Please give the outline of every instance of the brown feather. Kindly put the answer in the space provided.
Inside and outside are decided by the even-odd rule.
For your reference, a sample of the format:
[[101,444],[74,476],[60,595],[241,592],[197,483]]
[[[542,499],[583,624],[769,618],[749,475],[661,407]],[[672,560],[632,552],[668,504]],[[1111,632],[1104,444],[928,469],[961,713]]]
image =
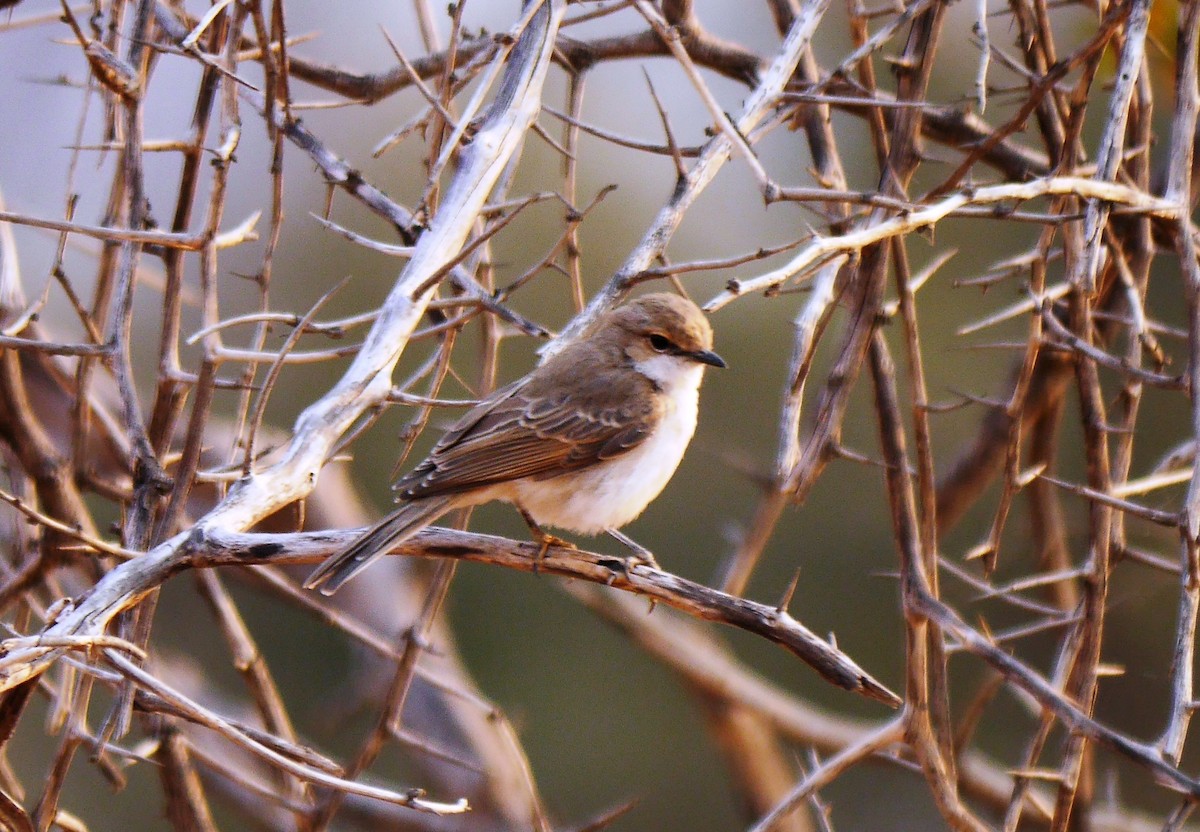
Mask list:
[[[653,383],[641,374],[628,372],[623,355],[617,362],[602,353],[593,340],[582,340],[560,351],[535,373],[495,393],[453,425],[423,463],[395,484],[399,499],[408,500],[436,495],[458,493],[524,477],[547,478],[583,468],[632,450],[651,433],[663,415],[663,404],[654,393]],[[579,368],[601,368],[588,384],[575,388],[588,393],[575,396],[569,406],[564,406],[562,379],[564,374],[578,375]]]

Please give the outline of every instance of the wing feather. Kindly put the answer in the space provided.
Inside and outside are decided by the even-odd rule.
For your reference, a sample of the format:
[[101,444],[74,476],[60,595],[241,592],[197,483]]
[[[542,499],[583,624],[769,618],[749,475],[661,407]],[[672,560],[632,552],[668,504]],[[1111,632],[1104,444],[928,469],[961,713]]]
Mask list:
[[645,440],[662,417],[662,406],[649,381],[638,373],[608,371],[590,379],[584,396],[568,400],[549,374],[537,372],[495,393],[450,428],[423,463],[395,484],[400,500],[457,493],[525,477],[549,478],[625,454]]

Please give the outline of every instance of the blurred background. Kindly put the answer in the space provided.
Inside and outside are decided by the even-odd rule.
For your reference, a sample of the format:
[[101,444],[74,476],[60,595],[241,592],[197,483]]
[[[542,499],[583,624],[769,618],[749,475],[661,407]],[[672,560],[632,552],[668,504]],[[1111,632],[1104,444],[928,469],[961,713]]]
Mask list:
[[[463,661],[482,692],[513,721],[551,816],[566,830],[630,800],[633,808],[610,828],[627,832],[732,830],[746,827],[700,707],[672,673],[562,591],[562,580],[465,563],[451,586],[446,612]],[[671,485],[626,532],[654,552],[665,569],[716,586],[773,470],[795,316],[807,297],[802,291],[771,298],[747,296],[712,316],[717,348],[731,369],[707,374],[697,437]],[[903,690],[904,636],[887,499],[879,467],[836,459],[804,503],[786,512],[745,595],[773,604],[799,569],[792,613],[893,689]],[[103,214],[115,154],[71,149],[104,142],[105,110],[94,96],[85,107],[86,67],[64,24],[13,25],[60,12],[57,3],[26,0],[0,16],[0,188],[10,212],[62,219],[67,192],[79,194],[76,221],[96,224]],[[929,392],[936,402],[1005,395],[1014,353],[988,345],[1025,338],[1025,318],[964,338],[958,329],[1024,297],[1017,281],[991,289],[955,285],[1032,246],[1041,229],[1029,223],[954,219],[907,241],[915,272],[947,251],[956,253],[919,294]],[[233,578],[233,591],[306,738],[335,757],[351,752],[371,718],[353,707],[348,680],[377,662],[331,630]],[[272,301],[278,310],[302,314],[337,281],[350,281],[320,313],[329,319],[368,309],[383,299],[403,264],[329,233],[311,217],[326,212],[327,187],[307,156],[285,141],[285,218],[274,264]],[[1141,739],[1162,729],[1178,581],[1157,571],[1130,569],[1114,583],[1104,659],[1126,671],[1101,685],[1099,717]],[[585,287],[594,292],[619,267],[675,186],[674,163],[584,134],[579,141],[579,204],[616,185],[580,227]],[[668,250],[674,262],[725,258],[802,239],[822,218],[795,203],[766,206],[746,165],[735,158],[692,208]],[[685,147],[703,144],[710,115],[674,61],[653,58],[603,63],[587,74],[583,120],[636,140],[661,143],[664,135],[646,79],[664,102],[676,140]],[[288,32],[315,37],[292,47],[293,55],[359,72],[381,72],[396,65],[384,32],[412,59],[424,50],[409,3],[288,0]],[[422,106],[412,88],[370,105],[304,109],[303,124],[373,183],[402,204],[414,205],[425,185],[421,141],[408,141],[375,159],[371,150]],[[867,764],[841,778],[821,795],[842,831],[943,828],[920,775],[893,765]],[[154,630],[153,652],[164,664],[205,674],[233,699],[241,693],[235,674],[212,670],[226,661],[188,575],[166,586]],[[153,774],[135,766],[129,789],[115,795],[89,766],[75,766],[61,804],[97,830],[165,829]],[[786,652],[739,632],[719,633],[746,664],[803,700],[848,717],[877,723],[888,717],[883,707],[829,686]],[[373,515],[387,509],[408,408],[395,406],[352,445],[344,470]],[[270,206],[270,145],[260,115],[243,103],[243,132],[226,201],[226,227]],[[971,108],[979,50],[971,35],[976,4],[950,6],[929,100]],[[182,136],[190,123],[197,64],[168,55],[160,60],[145,106],[147,140]],[[561,205],[546,202],[528,210],[495,240],[496,283],[507,284],[539,260],[561,233]],[[697,9],[708,30],[768,59],[780,41],[764,4],[709,0]],[[1144,472],[1189,434],[1187,397],[1148,390],[1133,471]],[[286,368],[267,409],[269,425],[283,437],[298,412],[338,377],[347,360]],[[1015,765],[1036,718],[1018,698],[999,696],[976,742],[1003,765]],[[222,253],[219,278],[224,318],[255,309],[262,241]],[[567,279],[548,272],[511,298],[511,307],[554,331],[575,312]],[[799,132],[777,130],[756,149],[765,168],[782,185],[813,185],[807,143]],[[865,119],[835,112],[834,124],[852,188],[874,189],[880,179]],[[1174,804],[1145,775],[1103,756],[1099,776],[1129,808],[1162,813]],[[50,279],[57,235],[17,225],[14,230],[26,292],[36,296]],[[511,193],[555,190],[561,181],[561,156],[547,142],[530,134]],[[935,458],[947,467],[976,434],[983,409],[966,405],[933,415]],[[873,460],[880,456],[869,380],[861,379],[841,442]],[[17,734],[9,756],[23,779],[36,783],[56,748],[32,720]],[[714,297],[730,278],[751,278],[784,261],[787,254],[732,268],[684,275],[686,289],[699,303]],[[168,219],[180,166],[174,154],[151,154],[147,164],[148,197],[155,214]],[[995,505],[986,497],[941,543],[944,556],[956,561],[986,536]],[[156,344],[160,296],[156,261],[144,257],[135,337]],[[834,4],[813,44],[822,67],[834,65],[850,51],[844,7]],[[444,397],[470,397],[477,378],[478,333],[467,328]],[[1178,276],[1160,264],[1148,303],[1164,323],[1182,325]],[[463,19],[468,30],[503,31],[517,16],[515,2],[467,2]],[[997,582],[1027,569],[1028,523],[1017,501]],[[331,200],[330,218],[361,233],[396,243],[383,223],[340,194]],[[1082,6],[1059,6],[1053,18],[1063,51],[1093,32],[1097,13]],[[500,350],[500,383],[518,377],[535,365],[537,341],[511,336]],[[525,527],[510,507],[494,506],[475,511],[470,528],[525,539]],[[973,603],[971,589],[946,578],[947,594],[996,630],[1015,620],[1000,604]],[[75,287],[86,294],[99,247],[74,238],[64,261]],[[51,292],[41,323],[63,339],[78,337],[78,322],[61,292]],[[958,154],[932,144],[911,192],[919,195],[946,175]],[[1173,560],[1175,536],[1134,521],[1131,542]],[[371,770],[376,782],[420,785],[420,774],[398,754]],[[737,114],[749,92],[743,84],[704,73],[723,110]],[[968,698],[987,672],[966,657],[953,659],[955,696]],[[1021,655],[1043,671],[1057,649],[1053,633],[1024,640]],[[814,393],[825,378],[844,321],[836,314],[812,377]],[[1061,477],[1082,478],[1078,438],[1069,427],[1061,451]],[[618,14],[570,31],[580,39],[619,33],[629,17]],[[297,105],[333,103],[333,95],[294,79],[291,90]],[[405,467],[415,462],[456,413],[436,413]],[[1151,50],[1155,88],[1170,96],[1170,56]],[[1015,34],[993,2],[991,39],[1005,47]],[[1067,497],[1068,527],[1085,535],[1086,504]],[[564,74],[555,68],[546,100],[565,111]],[[1011,102],[997,94],[985,114],[995,124],[1011,116]],[[246,817],[217,801],[222,828],[241,829]],[[397,379],[428,355],[419,343],[405,355]],[[185,309],[184,335],[196,330],[202,313],[195,303]],[[1181,491],[1164,491],[1150,502],[1173,511]],[[904,351],[898,323],[886,328],[898,362]],[[214,412],[232,414],[236,397],[221,393]],[[139,372],[148,384],[156,370],[149,348]],[[561,123],[544,113],[539,122],[555,136]],[[586,548],[619,551],[611,541],[594,540]],[[244,77],[261,80],[261,68],[247,62]],[[440,8],[436,23],[444,39],[450,27]],[[997,87],[1015,82],[994,66]],[[1154,30],[1170,44],[1169,20]],[[1094,143],[1100,116],[1084,133]]]

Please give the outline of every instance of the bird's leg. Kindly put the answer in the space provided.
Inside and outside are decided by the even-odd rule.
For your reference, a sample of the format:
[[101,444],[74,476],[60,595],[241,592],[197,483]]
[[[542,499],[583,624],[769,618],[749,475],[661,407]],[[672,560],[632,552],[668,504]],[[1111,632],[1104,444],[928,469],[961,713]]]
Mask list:
[[540,548],[534,560],[533,569],[534,573],[538,572],[548,550],[552,546],[576,549],[577,547],[572,543],[547,532],[543,530],[533,517],[522,507],[518,506],[518,510],[533,535],[540,541]]
[[656,569],[662,570],[651,551],[613,527],[605,530],[608,535],[620,542],[633,551],[633,559],[637,560]]

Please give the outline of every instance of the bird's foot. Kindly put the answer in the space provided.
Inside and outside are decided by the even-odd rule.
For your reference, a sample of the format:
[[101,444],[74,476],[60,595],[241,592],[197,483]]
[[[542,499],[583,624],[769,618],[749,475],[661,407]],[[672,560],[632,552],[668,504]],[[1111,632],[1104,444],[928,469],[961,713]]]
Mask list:
[[540,542],[540,548],[534,559],[532,571],[537,574],[550,546],[571,549],[578,549],[574,544],[545,531],[529,513],[522,506],[517,506],[518,511],[534,536]]
[[651,551],[616,529],[607,529],[606,533],[632,550],[633,554],[626,558],[626,571],[637,565],[645,565],[661,571],[661,568]]
[[552,547],[576,550],[578,547],[573,543],[543,531],[539,528],[537,531],[540,539],[540,546],[537,554],[534,559],[533,568],[533,572],[537,574],[548,551]]

